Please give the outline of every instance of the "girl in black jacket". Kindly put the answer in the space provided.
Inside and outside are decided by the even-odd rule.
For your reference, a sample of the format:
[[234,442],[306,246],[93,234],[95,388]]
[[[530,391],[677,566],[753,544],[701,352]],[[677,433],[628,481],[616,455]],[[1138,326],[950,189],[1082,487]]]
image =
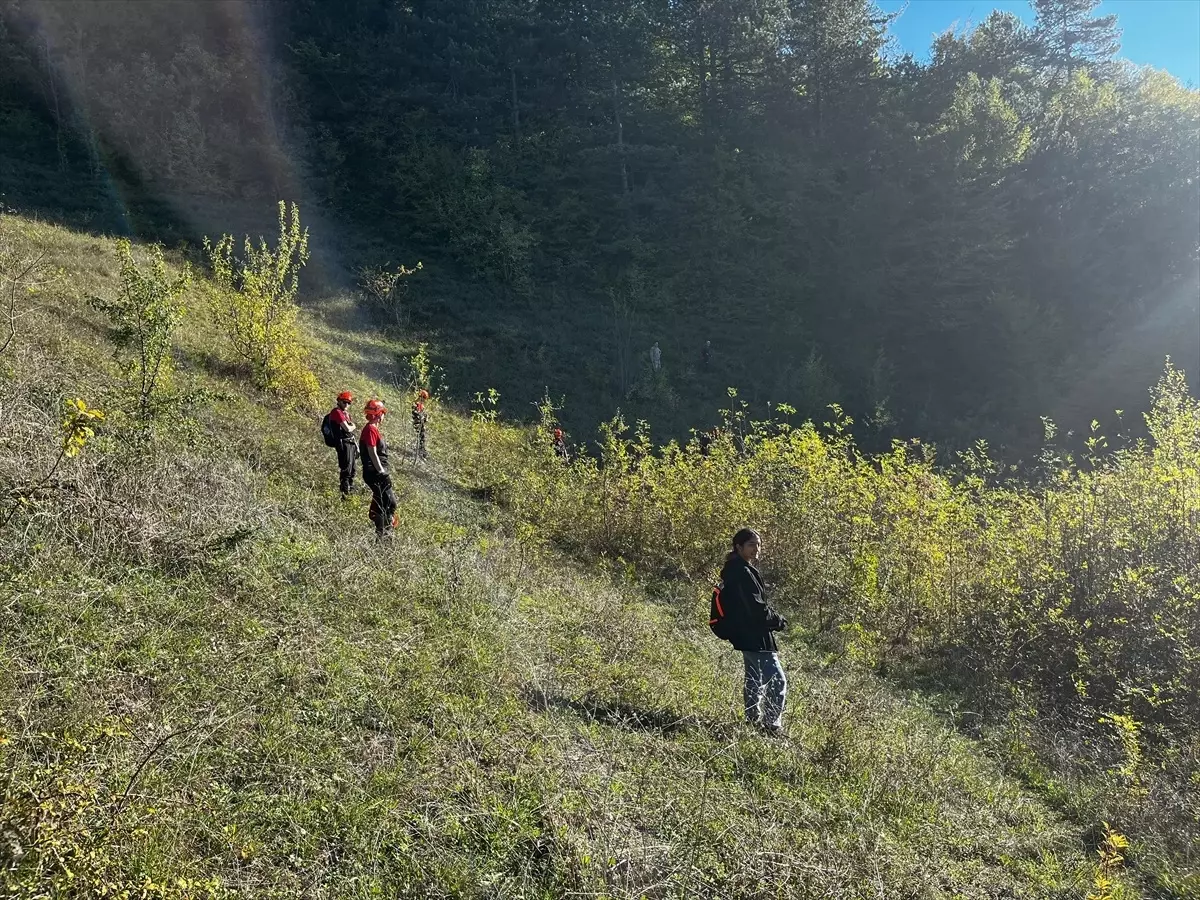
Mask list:
[[781,733],[786,694],[786,677],[780,665],[775,633],[786,628],[787,621],[767,604],[762,578],[754,564],[762,551],[762,539],[756,531],[747,528],[739,531],[733,538],[733,549],[722,568],[720,597],[729,621],[730,640],[734,647],[742,652],[745,668],[744,699],[747,722],[774,734]]

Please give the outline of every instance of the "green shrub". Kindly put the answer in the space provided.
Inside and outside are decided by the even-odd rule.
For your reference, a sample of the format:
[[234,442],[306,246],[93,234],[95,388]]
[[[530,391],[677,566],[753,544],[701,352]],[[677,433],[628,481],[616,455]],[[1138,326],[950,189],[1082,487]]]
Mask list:
[[214,244],[206,237],[204,243],[216,281],[223,289],[212,293],[212,309],[217,320],[238,357],[249,366],[255,383],[294,404],[314,403],[320,386],[308,366],[308,354],[296,326],[299,273],[309,258],[307,229],[301,229],[298,205],[281,202],[278,208],[279,237],[274,249],[261,236],[256,247],[246,236],[241,257],[235,259],[233,237],[227,234]]
[[[476,394],[473,401],[470,435],[465,461],[472,489],[487,497],[498,497],[503,493],[510,476],[505,464],[516,444],[513,430],[503,426],[499,419],[499,393],[492,388],[485,393],[481,392]],[[508,448],[510,452],[506,454],[501,448]]]
[[420,390],[425,389],[435,398],[444,391],[444,374],[441,368],[432,363],[427,343],[420,343],[416,351],[408,360],[406,366],[407,370],[397,386],[407,393],[415,396]]
[[[156,877],[131,861],[131,847],[144,842],[147,825],[153,821],[155,810],[136,794],[131,797],[132,779],[122,786],[113,765],[112,749],[130,736],[121,721],[111,720],[85,726],[79,734],[42,732],[36,736],[41,762],[12,766],[11,771],[21,777],[8,779],[2,794],[6,825],[4,836],[8,858],[0,873],[0,889],[9,897],[118,897],[141,900],[212,900],[229,895],[216,877]],[[8,739],[0,733],[0,760]]]
[[359,285],[373,307],[385,318],[398,327],[404,325],[406,312],[403,302],[407,289],[407,278],[424,268],[419,260],[414,267],[410,268],[401,265],[393,271],[389,266],[370,267],[361,269],[358,274]]
[[55,439],[58,445],[57,454],[46,473],[35,481],[26,483],[18,483],[13,487],[14,505],[0,515],[0,527],[6,526],[16,515],[18,511],[31,509],[41,490],[51,485],[65,460],[76,458],[95,436],[94,426],[106,419],[104,411],[89,407],[84,399],[72,398],[63,402],[63,416],[59,423]]
[[113,327],[115,356],[122,362],[130,417],[137,434],[147,435],[164,408],[177,406],[178,397],[170,390],[173,369],[173,338],[186,310],[181,298],[191,283],[191,269],[185,265],[181,273],[173,278],[168,274],[161,246],[155,245],[148,250],[149,264],[145,269],[138,266],[129,240],[121,239],[116,243],[121,275],[120,293],[115,299],[92,298],[92,305],[108,316]]

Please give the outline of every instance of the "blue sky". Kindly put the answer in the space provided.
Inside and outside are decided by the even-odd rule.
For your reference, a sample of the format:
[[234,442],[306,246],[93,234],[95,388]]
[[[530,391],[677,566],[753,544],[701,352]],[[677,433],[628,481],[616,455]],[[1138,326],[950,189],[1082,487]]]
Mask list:
[[[1119,27],[1123,30],[1121,55],[1137,64],[1148,64],[1168,71],[1185,83],[1200,87],[1200,0],[1103,0],[1096,14],[1117,14]],[[1030,23],[1034,15],[1027,0],[909,0],[907,9],[893,25],[891,31],[903,51],[911,52],[920,59],[927,59],[932,37],[957,23],[960,28],[968,23],[979,23],[994,9],[1011,11]],[[896,12],[905,6],[905,0],[877,0],[878,6],[886,12]]]

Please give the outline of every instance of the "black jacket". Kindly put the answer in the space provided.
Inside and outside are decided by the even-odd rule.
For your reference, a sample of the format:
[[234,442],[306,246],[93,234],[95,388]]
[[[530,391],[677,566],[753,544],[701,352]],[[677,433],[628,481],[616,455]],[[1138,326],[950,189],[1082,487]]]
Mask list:
[[746,651],[774,652],[778,650],[774,633],[786,628],[786,620],[767,604],[763,582],[758,570],[735,554],[726,563],[721,573],[722,586],[721,599],[729,624],[730,640],[735,649]]

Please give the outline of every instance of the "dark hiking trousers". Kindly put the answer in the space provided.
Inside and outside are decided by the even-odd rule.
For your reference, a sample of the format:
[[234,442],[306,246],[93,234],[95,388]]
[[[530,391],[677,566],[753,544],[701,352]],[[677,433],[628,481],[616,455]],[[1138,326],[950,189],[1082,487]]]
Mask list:
[[343,496],[349,494],[356,474],[357,446],[353,440],[343,440],[336,446],[340,477],[340,490]]
[[377,534],[381,536],[390,532],[392,525],[392,519],[398,507],[398,502],[392,486],[391,478],[387,475],[379,475],[369,476],[364,472],[364,479],[372,491],[372,501],[369,513],[369,517],[376,527]]

